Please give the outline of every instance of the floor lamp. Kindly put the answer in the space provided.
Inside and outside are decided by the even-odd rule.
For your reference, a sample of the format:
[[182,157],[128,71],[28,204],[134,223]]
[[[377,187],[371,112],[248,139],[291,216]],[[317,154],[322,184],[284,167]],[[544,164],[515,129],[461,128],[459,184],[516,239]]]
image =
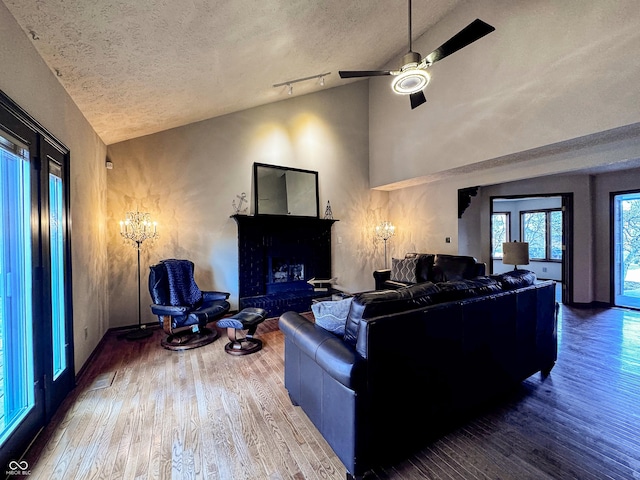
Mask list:
[[377,237],[384,241],[384,252],[385,264],[384,269],[388,268],[387,255],[387,243],[390,238],[395,235],[395,227],[388,221],[383,221],[380,225],[376,226],[375,231],[376,237]]
[[153,333],[142,325],[141,316],[141,284],[140,255],[143,242],[155,240],[158,236],[156,222],[151,222],[150,213],[134,212],[126,212],[126,221],[120,221],[120,234],[124,239],[136,248],[137,252],[138,295],[138,328],[125,336],[126,340],[137,340],[150,337]]

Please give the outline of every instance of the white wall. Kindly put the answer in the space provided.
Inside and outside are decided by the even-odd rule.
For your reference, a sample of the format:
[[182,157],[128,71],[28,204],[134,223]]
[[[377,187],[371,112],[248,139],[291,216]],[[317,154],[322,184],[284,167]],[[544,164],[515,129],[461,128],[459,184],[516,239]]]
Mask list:
[[[389,186],[409,180],[409,184],[432,179],[435,174],[464,166],[467,171],[480,171],[486,167],[482,162],[640,122],[640,63],[636,60],[640,47],[640,18],[637,0],[602,0],[598,1],[568,0],[476,0],[464,2],[426,34],[414,42],[414,50],[427,54],[477,17],[496,27],[496,31],[436,64],[431,68],[432,80],[425,92],[428,102],[412,112],[407,98],[392,93],[389,78],[379,77],[370,80],[370,119],[371,183],[372,187]],[[579,159],[571,165],[548,158],[543,165],[537,165],[542,175],[590,166]],[[388,67],[398,68],[397,61]]]
[[137,323],[137,298],[135,250],[122,244],[116,226],[126,211],[137,208],[150,212],[159,225],[160,238],[156,245],[143,254],[143,322],[156,321],[147,306],[150,301],[146,285],[148,265],[164,258],[189,258],[196,263],[196,280],[201,288],[229,291],[233,309],[238,306],[238,277],[237,226],[232,218],[232,202],[243,191],[252,203],[252,167],[255,162],[319,171],[320,216],[330,200],[336,222],[332,228],[333,274],[347,290],[357,291],[373,289],[372,271],[383,263],[382,246],[373,242],[373,228],[386,214],[387,194],[368,189],[368,87],[365,81],[212,119],[109,146],[108,154],[114,165],[108,176],[108,195],[111,327]]
[[106,148],[53,74],[48,68],[2,2],[0,4],[0,88],[10,97],[70,149],[72,245],[73,293],[75,360],[76,371],[81,368],[108,328],[108,308],[107,285],[108,281],[105,222],[106,212],[106,171],[104,167]]

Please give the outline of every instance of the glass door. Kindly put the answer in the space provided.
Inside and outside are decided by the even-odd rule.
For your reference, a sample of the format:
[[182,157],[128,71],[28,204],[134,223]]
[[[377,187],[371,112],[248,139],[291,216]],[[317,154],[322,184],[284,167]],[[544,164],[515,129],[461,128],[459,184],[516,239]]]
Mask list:
[[613,195],[613,248],[614,280],[613,284],[614,298],[614,305],[624,307],[640,308],[640,192],[633,192]]
[[[44,409],[41,401],[37,398],[35,352],[33,329],[34,322],[33,281],[32,274],[34,261],[33,243],[34,237],[31,229],[33,172],[31,168],[30,153],[27,148],[0,131],[0,354],[0,445],[10,453],[13,446],[21,443],[21,437],[30,435],[43,420]],[[1,470],[6,465],[0,465]]]
[[68,169],[70,152],[0,91],[0,471],[12,476],[25,465],[20,458],[39,431],[49,420],[74,385],[73,341],[72,326]]

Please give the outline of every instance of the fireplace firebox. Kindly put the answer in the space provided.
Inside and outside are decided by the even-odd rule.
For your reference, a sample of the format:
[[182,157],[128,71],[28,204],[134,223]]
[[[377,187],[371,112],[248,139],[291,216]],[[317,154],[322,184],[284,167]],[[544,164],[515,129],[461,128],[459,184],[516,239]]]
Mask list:
[[239,290],[239,308],[258,307],[266,309],[269,316],[276,316],[288,310],[294,310],[299,312],[308,311],[313,299],[320,296],[326,296],[327,292],[316,292],[307,282],[312,278],[331,278],[331,227],[336,220],[328,220],[311,217],[298,217],[282,215],[232,215],[238,226]]

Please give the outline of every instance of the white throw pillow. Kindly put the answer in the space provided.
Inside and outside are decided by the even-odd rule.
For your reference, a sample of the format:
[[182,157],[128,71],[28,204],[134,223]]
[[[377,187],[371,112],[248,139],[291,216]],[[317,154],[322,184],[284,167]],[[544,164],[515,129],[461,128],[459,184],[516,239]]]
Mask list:
[[341,337],[344,336],[346,322],[353,297],[350,297],[345,299],[336,301],[323,301],[312,304],[311,308],[315,318],[315,323],[319,326]]

